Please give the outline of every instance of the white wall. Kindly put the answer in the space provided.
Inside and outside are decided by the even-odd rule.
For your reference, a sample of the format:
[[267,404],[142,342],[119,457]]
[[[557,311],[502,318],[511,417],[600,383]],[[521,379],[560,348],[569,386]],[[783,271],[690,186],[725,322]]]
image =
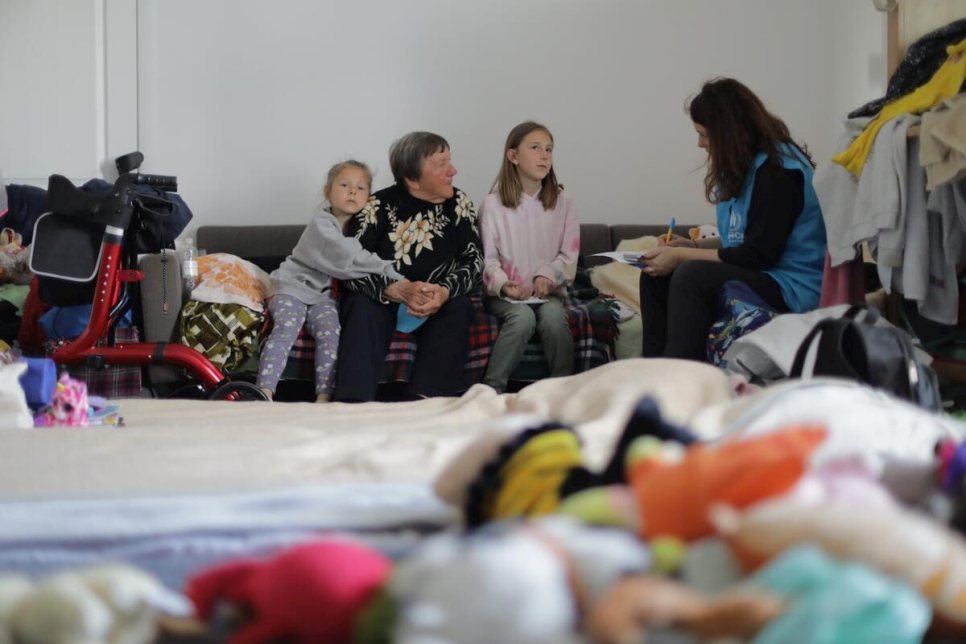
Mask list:
[[[831,30],[827,46],[831,56],[832,72],[829,77],[829,91],[826,115],[829,119],[826,132],[826,143],[832,151],[837,136],[844,131],[843,124],[847,114],[861,105],[884,95],[887,82],[887,13],[872,12],[872,2],[846,0],[833,3],[829,10],[829,23]],[[829,154],[822,157],[822,162],[829,162]]]
[[102,174],[113,166],[111,159],[137,146],[137,77],[136,2],[132,0],[0,0],[0,168],[7,183],[25,183],[46,186],[46,177],[54,172],[82,181]]
[[[372,164],[378,188],[392,181],[386,157],[390,142],[407,131],[426,128],[448,137],[459,173],[457,184],[479,202],[497,172],[507,131],[522,119],[539,119],[556,135],[556,170],[587,221],[614,223],[712,220],[701,186],[703,157],[682,105],[707,77],[732,74],[751,86],[821,161],[833,155],[834,132],[845,112],[884,92],[885,21],[868,0],[485,0],[357,0],[353,3],[311,0],[1,0],[0,5],[0,61],[17,52],[22,62],[0,65],[0,87],[20,100],[12,106],[0,100],[0,165],[8,181],[37,182],[52,171],[86,179],[132,143],[146,153],[145,171],[179,175],[182,193],[196,215],[193,224],[301,222],[307,220],[328,166],[351,155]],[[71,101],[50,103],[62,85],[70,90]],[[136,86],[125,71],[136,61]],[[46,24],[65,25],[35,37]]]

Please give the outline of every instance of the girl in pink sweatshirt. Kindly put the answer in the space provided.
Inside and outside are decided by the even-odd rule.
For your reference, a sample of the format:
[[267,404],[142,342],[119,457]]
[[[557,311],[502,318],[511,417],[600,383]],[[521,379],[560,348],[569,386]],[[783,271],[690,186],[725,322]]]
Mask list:
[[491,193],[485,198],[480,209],[481,231],[485,259],[483,275],[485,310],[501,319],[501,331],[491,353],[483,383],[502,393],[512,372],[521,360],[527,343],[537,330],[552,376],[572,375],[574,367],[574,348],[567,313],[562,302],[567,286],[574,281],[580,240],[579,227],[572,201],[558,182],[553,169],[553,137],[545,126],[528,120],[512,129],[507,138],[502,166]]

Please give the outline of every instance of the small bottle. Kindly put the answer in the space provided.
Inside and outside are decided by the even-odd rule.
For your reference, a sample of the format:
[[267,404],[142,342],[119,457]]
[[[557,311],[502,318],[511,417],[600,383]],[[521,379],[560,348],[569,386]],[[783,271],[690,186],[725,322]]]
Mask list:
[[185,298],[187,298],[198,283],[199,271],[198,273],[197,251],[192,237],[186,237],[182,246],[182,286]]

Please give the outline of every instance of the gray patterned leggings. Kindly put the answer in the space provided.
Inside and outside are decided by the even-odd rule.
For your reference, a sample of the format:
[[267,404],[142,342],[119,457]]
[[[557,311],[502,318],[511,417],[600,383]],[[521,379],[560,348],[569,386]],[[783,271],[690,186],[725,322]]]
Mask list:
[[269,309],[273,322],[271,334],[262,347],[258,369],[257,386],[274,392],[301,329],[305,325],[315,340],[315,394],[331,394],[334,389],[335,367],[337,359],[341,329],[338,304],[330,297],[318,304],[309,306],[292,296],[279,294],[272,297],[269,302]]

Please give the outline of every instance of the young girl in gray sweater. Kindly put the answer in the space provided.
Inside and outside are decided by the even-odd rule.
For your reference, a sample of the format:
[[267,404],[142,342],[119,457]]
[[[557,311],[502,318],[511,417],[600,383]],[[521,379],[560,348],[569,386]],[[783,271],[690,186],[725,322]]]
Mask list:
[[361,278],[371,274],[379,274],[397,280],[404,279],[393,268],[391,262],[363,249],[357,238],[343,236],[344,224],[354,215],[361,211],[369,198],[372,176],[368,167],[359,161],[349,160],[333,166],[329,171],[323,192],[329,208],[318,210],[291,254],[271,275],[269,309],[273,322],[272,332],[262,347],[256,384],[272,399],[289,354],[304,324],[315,339],[315,389],[318,402],[328,402],[333,391],[340,333],[339,308],[332,294],[332,281]]

